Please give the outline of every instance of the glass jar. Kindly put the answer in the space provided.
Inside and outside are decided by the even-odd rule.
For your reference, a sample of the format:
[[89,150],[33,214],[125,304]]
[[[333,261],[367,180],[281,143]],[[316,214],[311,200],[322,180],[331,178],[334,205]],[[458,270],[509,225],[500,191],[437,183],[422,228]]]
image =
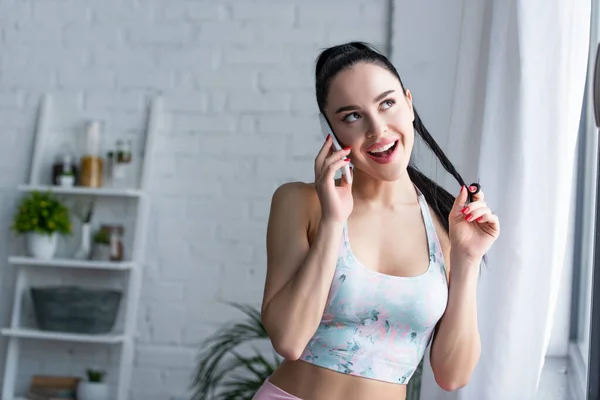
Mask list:
[[108,235],[109,239],[109,261],[122,261],[124,258],[124,250],[123,239],[124,229],[122,225],[102,225],[101,230],[105,231]]
[[132,147],[131,140],[124,141],[122,140],[117,140],[115,151],[112,155],[111,160],[111,170],[110,177],[112,186],[118,188],[127,188],[132,186]]
[[101,155],[101,121],[90,121],[87,126],[84,151],[81,160],[81,171],[80,182],[81,186],[96,188],[102,187],[103,179],[103,159]]
[[52,184],[57,186],[70,187],[74,186],[76,183],[77,171],[77,167],[74,162],[72,154],[68,153],[64,153],[57,156],[52,167]]

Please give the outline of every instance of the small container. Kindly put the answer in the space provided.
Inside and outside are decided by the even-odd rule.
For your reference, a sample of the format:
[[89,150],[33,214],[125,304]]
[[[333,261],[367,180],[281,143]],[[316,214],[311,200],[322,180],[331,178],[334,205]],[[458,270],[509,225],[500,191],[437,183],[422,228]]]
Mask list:
[[81,160],[81,173],[80,182],[81,186],[96,188],[102,187],[103,179],[103,159],[101,155],[101,131],[102,129],[100,121],[90,121],[87,127],[86,134],[85,146]]
[[132,147],[131,140],[125,141],[119,139],[116,143],[116,148],[115,153],[111,152],[111,158],[110,174],[111,186],[118,188],[128,188],[132,186]]
[[76,184],[77,170],[77,166],[75,165],[73,156],[69,153],[65,153],[57,156],[53,165],[52,170],[52,181],[53,185],[67,187],[71,187]]
[[124,229],[122,225],[102,225],[101,229],[108,233],[109,239],[109,261],[122,261],[124,258],[124,250],[123,239]]

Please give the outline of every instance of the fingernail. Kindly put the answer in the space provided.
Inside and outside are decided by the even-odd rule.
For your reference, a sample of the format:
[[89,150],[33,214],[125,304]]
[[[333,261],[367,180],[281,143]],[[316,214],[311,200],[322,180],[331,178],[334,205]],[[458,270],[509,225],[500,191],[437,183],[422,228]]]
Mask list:
[[469,211],[469,207],[465,207],[460,211],[464,214],[465,214]]
[[328,134],[326,138],[326,141],[329,140],[330,136],[330,134]]
[[346,157],[344,160],[345,162],[349,162],[350,160],[350,159]]
[[476,186],[470,186],[471,193],[472,192],[476,192],[477,188]]
[[346,151],[351,149],[351,147],[349,146],[347,147],[345,147],[344,150],[346,150]]
[[477,218],[476,221],[480,221],[483,217],[484,216],[481,216]]
[[469,221],[471,220],[473,216],[472,215],[468,215],[467,217],[466,215],[466,220]]

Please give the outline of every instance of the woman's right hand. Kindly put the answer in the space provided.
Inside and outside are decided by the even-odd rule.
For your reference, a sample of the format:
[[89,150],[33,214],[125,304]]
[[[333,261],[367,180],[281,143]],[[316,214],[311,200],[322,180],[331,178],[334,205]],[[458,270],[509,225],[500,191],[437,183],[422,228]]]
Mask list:
[[335,222],[337,223],[346,221],[353,209],[352,184],[347,182],[342,175],[341,186],[336,186],[334,178],[336,172],[351,161],[347,157],[350,153],[350,148],[343,149],[339,151],[333,151],[333,139],[329,135],[318,154],[315,160],[315,183],[316,189],[321,205],[321,220]]

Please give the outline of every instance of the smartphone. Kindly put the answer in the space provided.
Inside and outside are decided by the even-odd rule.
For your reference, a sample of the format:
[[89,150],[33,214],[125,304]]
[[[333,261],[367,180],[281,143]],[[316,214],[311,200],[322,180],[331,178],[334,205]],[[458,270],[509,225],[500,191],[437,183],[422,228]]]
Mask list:
[[[343,150],[336,138],[329,124],[324,115],[320,112],[319,117],[322,133],[325,139],[328,135],[332,136],[334,149],[337,151]],[[352,181],[351,173],[349,164],[347,164],[342,167],[342,173],[345,179],[349,183],[353,182]]]

